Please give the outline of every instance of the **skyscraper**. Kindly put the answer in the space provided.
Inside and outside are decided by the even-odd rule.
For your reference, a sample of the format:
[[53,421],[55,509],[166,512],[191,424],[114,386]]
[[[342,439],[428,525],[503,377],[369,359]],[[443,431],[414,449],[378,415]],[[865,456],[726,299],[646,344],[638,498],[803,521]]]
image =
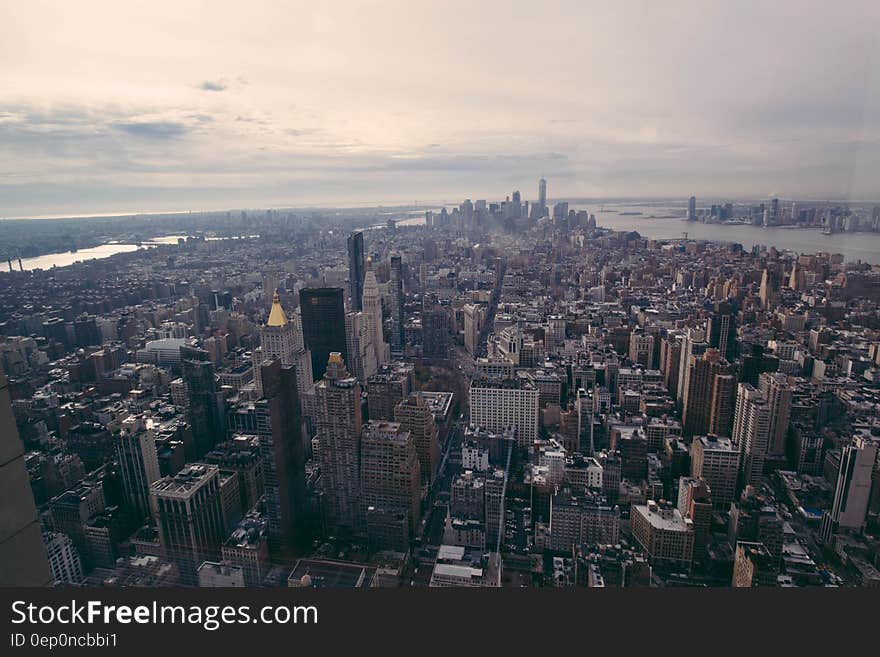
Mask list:
[[709,315],[707,330],[709,346],[718,350],[724,358],[733,363],[736,353],[736,322],[733,308],[729,302],[719,302],[714,305],[713,311]]
[[[726,360],[722,359],[718,350],[709,348],[701,357],[692,356],[691,362],[687,371],[688,381],[683,402],[683,427],[684,435],[689,436],[705,434],[709,432],[711,414],[714,406],[713,395],[716,391],[715,384],[716,376],[729,374],[732,370]],[[725,387],[716,389],[719,395],[729,392]],[[728,400],[718,399],[719,408]]]
[[851,445],[843,448],[840,460],[840,466],[832,510],[830,516],[836,526],[859,530],[863,527],[866,517],[878,447],[877,442],[865,436],[855,436]]
[[261,367],[264,391],[264,404],[255,404],[255,411],[264,417],[257,424],[260,429],[259,442],[265,485],[265,500],[269,546],[275,552],[284,552],[297,546],[305,537],[304,518],[306,489],[305,482],[305,463],[300,404],[297,393],[297,381],[295,369],[276,360]]
[[372,335],[368,328],[365,313],[358,311],[346,312],[345,323],[348,355],[351,372],[363,384],[376,372],[377,368],[375,351],[372,344]]
[[691,473],[693,477],[705,480],[708,484],[712,493],[713,504],[717,510],[726,511],[734,499],[736,491],[740,459],[739,451],[729,438],[721,438],[713,436],[696,436],[692,444]]
[[764,464],[768,452],[771,410],[769,405],[759,391],[750,384],[740,383],[738,387],[737,398],[732,435],[732,441],[740,449],[741,486],[761,484]]
[[186,456],[190,459],[199,459],[212,448],[221,437],[222,430],[219,412],[214,367],[210,360],[209,352],[194,346],[184,345],[180,347],[183,380],[187,391],[187,403],[186,416],[193,435],[193,452]]
[[169,476],[154,482],[151,488],[151,506],[158,530],[160,543],[167,558],[177,565],[182,584],[196,584],[196,570],[203,561],[216,560],[220,553],[220,546],[226,534],[220,490],[220,474],[217,466],[197,463],[187,466],[174,476]]
[[654,338],[651,334],[641,330],[637,330],[632,332],[630,336],[629,353],[629,359],[634,363],[642,365],[647,369],[653,369]]
[[365,270],[365,262],[364,233],[360,229],[351,233],[348,238],[349,284],[351,299],[351,308],[356,311],[363,311],[363,289]]
[[367,329],[371,336],[370,340],[375,354],[375,360],[378,367],[390,361],[389,349],[384,338],[381,300],[378,283],[372,265],[372,260],[368,258],[366,268],[363,297],[364,317]]
[[730,437],[736,399],[737,387],[736,376],[730,373],[724,374],[715,374],[712,385],[711,408],[709,423],[709,433],[721,437]]
[[702,355],[709,346],[705,339],[705,330],[700,328],[689,328],[683,336],[681,349],[680,353],[679,372],[677,383],[678,388],[676,398],[680,405],[684,403],[686,387],[689,382],[688,373],[692,356]]
[[405,326],[404,321],[404,308],[402,259],[400,255],[392,255],[390,259],[390,272],[389,289],[391,322],[390,345],[393,350],[402,352],[405,346],[404,333]]
[[542,217],[547,215],[547,181],[543,177],[539,180],[538,197],[538,204],[540,216]]
[[355,530],[361,526],[360,507],[359,465],[362,428],[361,389],[356,378],[350,375],[339,351],[330,354],[323,378],[315,385],[317,435],[323,485],[323,495],[325,518],[329,529],[340,528]]
[[433,482],[439,465],[440,455],[440,448],[438,438],[438,432],[432,411],[425,400],[419,394],[411,394],[396,406],[394,412],[395,421],[399,423],[402,429],[410,432],[415,443],[420,465],[420,478],[423,486],[430,486]]
[[123,421],[116,439],[116,457],[118,462],[129,509],[137,520],[142,521],[150,512],[149,494],[151,484],[161,478],[154,432],[147,430],[142,417],[130,416]]
[[420,468],[416,447],[412,435],[395,422],[371,421],[364,427],[361,445],[360,481],[364,508],[374,507],[404,515],[410,536],[418,525],[421,493]]
[[792,398],[793,390],[786,375],[776,372],[764,372],[759,375],[759,388],[762,395],[767,401],[770,408],[770,421],[768,453],[777,456],[784,456],[786,452],[786,441],[792,405]]
[[265,361],[279,360],[283,366],[292,366],[296,369],[298,394],[302,394],[313,384],[311,354],[305,349],[299,315],[290,320],[282,306],[276,289],[273,298],[273,302],[267,322],[260,329],[260,347],[251,350],[254,369],[254,378],[257,395],[262,396],[261,366]]
[[13,415],[10,394],[0,358],[0,488],[2,492],[0,499],[0,565],[0,586],[47,586],[52,580],[46,549],[42,539],[41,529],[24,459],[23,445],[20,439]]
[[687,220],[690,221],[696,221],[696,200],[695,196],[691,196],[688,201]]
[[348,361],[345,327],[344,293],[342,288],[305,288],[300,291],[300,299],[304,345],[311,352],[312,372],[316,380],[323,377],[331,353],[338,352],[344,361]]
[[422,321],[422,350],[423,356],[445,358],[448,350],[448,322],[448,315],[442,307],[439,306],[423,310],[421,317]]
[[414,366],[400,362],[396,362],[392,364],[383,366],[367,380],[367,385],[369,416],[371,420],[394,420],[395,407],[414,390]]

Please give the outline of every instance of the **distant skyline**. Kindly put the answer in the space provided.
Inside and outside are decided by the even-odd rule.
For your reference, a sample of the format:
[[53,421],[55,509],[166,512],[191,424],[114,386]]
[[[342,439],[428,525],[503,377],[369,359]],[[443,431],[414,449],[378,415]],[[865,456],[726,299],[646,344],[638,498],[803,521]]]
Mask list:
[[880,3],[868,1],[698,2],[413,2],[366,0],[312,3],[226,2],[0,2],[0,217],[123,214],[247,207],[337,206],[503,197],[517,189],[534,201],[540,176],[547,177],[549,202],[559,198],[772,198],[861,200],[880,199]]

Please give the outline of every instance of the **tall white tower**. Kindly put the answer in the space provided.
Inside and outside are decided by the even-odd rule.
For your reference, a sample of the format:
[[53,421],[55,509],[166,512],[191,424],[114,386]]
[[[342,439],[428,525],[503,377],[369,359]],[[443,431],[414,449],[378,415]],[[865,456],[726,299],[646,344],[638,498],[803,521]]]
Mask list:
[[367,329],[371,336],[371,340],[375,354],[377,367],[390,361],[390,347],[385,343],[382,326],[382,309],[378,282],[372,267],[372,260],[368,257],[364,281],[363,304],[363,312],[365,316]]

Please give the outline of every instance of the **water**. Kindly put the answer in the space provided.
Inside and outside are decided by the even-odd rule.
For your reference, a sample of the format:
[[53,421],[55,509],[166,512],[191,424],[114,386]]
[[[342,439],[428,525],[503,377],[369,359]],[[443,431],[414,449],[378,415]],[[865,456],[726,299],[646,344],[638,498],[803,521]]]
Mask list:
[[[139,248],[152,246],[145,243],[143,247],[134,244],[116,243],[109,243],[95,247],[83,249],[73,252],[67,252],[51,254],[22,259],[22,268],[27,271],[39,269],[50,269],[54,266],[61,267],[68,266],[81,261],[106,258],[119,253],[135,251]],[[18,270],[18,262],[13,260],[12,264],[14,269]]]
[[681,238],[686,231],[688,239],[709,240],[723,242],[738,242],[749,250],[756,245],[774,246],[778,249],[810,254],[822,251],[843,254],[847,261],[859,260],[873,264],[880,264],[880,233],[837,233],[830,235],[823,235],[820,229],[812,228],[807,229],[765,228],[748,225],[718,225],[689,222],[683,218],[650,218],[650,215],[661,216],[677,213],[669,208],[640,206],[631,208],[619,207],[620,212],[639,211],[643,215],[622,215],[618,212],[590,210],[595,214],[598,226],[621,231],[636,231],[645,238],[670,239]]
[[[621,231],[636,231],[644,237],[659,239],[680,239],[685,232],[692,239],[740,243],[747,249],[760,245],[802,253],[815,253],[821,251],[843,254],[847,261],[859,260],[873,264],[880,264],[880,233],[838,233],[824,236],[819,229],[764,228],[747,225],[718,225],[689,222],[682,218],[659,218],[681,213],[681,209],[667,206],[610,205],[589,209],[596,217],[598,226]],[[109,257],[118,253],[129,252],[162,244],[174,244],[186,235],[168,235],[144,241],[141,246],[128,243],[111,243],[77,251],[43,255],[22,260],[23,270],[46,269],[66,266],[82,261]],[[425,225],[424,209],[407,213],[415,216],[396,222],[400,226]],[[641,212],[641,215],[621,215],[620,212]],[[13,260],[13,267],[18,270],[18,263]],[[612,208],[618,212],[607,211]],[[382,228],[383,224],[374,227]]]
[[[861,261],[880,265],[880,233],[837,233],[824,236],[819,228],[765,228],[748,225],[723,225],[689,222],[681,216],[681,207],[606,204],[597,208],[586,206],[595,216],[599,227],[622,231],[635,231],[644,237],[658,239],[681,239],[686,232],[689,239],[740,243],[748,250],[757,245],[773,246],[780,250],[788,250],[801,254],[812,254],[820,251],[843,254],[847,261]],[[399,226],[425,225],[424,217],[414,217],[398,222]],[[621,215],[620,212],[641,212],[639,215]],[[575,204],[573,208],[582,208],[582,204]]]
[[[179,239],[187,239],[187,235],[166,235],[145,240],[139,245],[128,243],[112,242],[92,248],[81,249],[75,252],[64,252],[44,255],[22,259],[22,266],[25,271],[40,269],[48,270],[54,267],[63,267],[87,260],[107,258],[116,254],[135,251],[139,249],[151,248],[162,245],[176,245]],[[227,239],[222,237],[207,237],[207,241]],[[19,269],[17,260],[13,260],[12,265],[15,270]],[[230,238],[233,239],[243,239],[257,237],[252,234],[241,238]],[[8,262],[3,268],[8,270]]]

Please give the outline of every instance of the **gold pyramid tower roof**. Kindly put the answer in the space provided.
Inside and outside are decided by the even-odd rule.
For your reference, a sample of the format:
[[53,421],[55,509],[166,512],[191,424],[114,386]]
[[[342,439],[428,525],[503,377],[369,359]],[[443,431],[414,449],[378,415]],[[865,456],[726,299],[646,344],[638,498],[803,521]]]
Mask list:
[[267,324],[268,326],[279,327],[286,325],[289,322],[285,312],[281,306],[278,293],[276,288],[273,297],[273,301]]

